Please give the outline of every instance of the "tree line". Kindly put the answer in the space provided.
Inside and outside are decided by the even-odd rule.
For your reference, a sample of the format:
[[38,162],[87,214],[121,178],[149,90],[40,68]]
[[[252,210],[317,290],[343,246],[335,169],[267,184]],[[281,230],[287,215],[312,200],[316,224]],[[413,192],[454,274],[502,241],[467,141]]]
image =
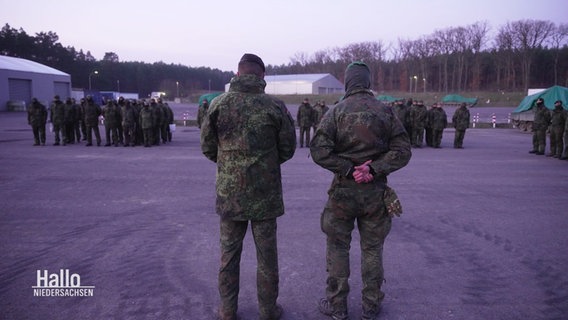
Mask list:
[[[568,24],[558,24],[548,21],[526,19],[500,25],[494,33],[487,22],[479,22],[469,25],[442,29],[413,40],[399,38],[396,44],[388,44],[380,40],[350,44],[345,46],[320,50],[312,54],[297,52],[286,65],[267,65],[267,75],[310,73],[329,73],[341,80],[347,64],[355,60],[361,60],[368,64],[374,72],[372,88],[380,92],[456,92],[479,91],[524,91],[531,87],[568,86]],[[235,73],[204,67],[190,67],[178,64],[135,62],[121,62],[118,55],[113,52],[106,52],[102,60],[95,59],[89,51],[77,50],[72,46],[63,47],[54,31],[41,32],[31,36],[22,29],[15,29],[6,24],[0,31],[0,54],[32,60],[71,74],[74,87],[107,91],[133,92],[145,96],[154,91],[165,91],[169,97],[187,97],[197,92],[222,91]]]

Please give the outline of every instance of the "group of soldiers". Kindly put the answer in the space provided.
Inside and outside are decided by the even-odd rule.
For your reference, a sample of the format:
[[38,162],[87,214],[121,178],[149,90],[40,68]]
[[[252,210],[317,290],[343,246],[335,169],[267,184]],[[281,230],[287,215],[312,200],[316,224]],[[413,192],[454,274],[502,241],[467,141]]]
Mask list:
[[131,146],[142,145],[146,147],[171,142],[173,136],[169,126],[175,122],[172,109],[160,99],[153,99],[149,102],[142,100],[131,100],[120,97],[117,101],[113,99],[107,99],[102,107],[96,103],[91,95],[81,99],[79,103],[69,97],[64,103],[59,96],[55,96],[49,110],[34,97],[28,112],[28,122],[32,127],[34,138],[34,146],[45,145],[46,141],[46,124],[48,120],[51,124],[55,141],[53,145],[57,146],[78,143],[86,141],[86,146],[93,146],[93,132],[98,146],[102,145],[102,141],[99,129],[99,122],[104,123],[106,142],[105,146]]
[[311,134],[310,135],[311,130],[315,131],[323,116],[329,109],[324,100],[318,100],[314,106],[311,105],[308,98],[305,98],[302,103],[299,107],[297,113],[297,121],[300,131],[300,148],[309,147],[310,138]]
[[544,99],[540,98],[536,102],[535,114],[532,128],[533,134],[532,144],[533,148],[529,153],[540,155],[545,155],[547,131],[549,132],[550,148],[550,152],[545,156],[556,158],[563,160],[568,160],[568,112],[564,109],[562,100],[556,100],[552,112],[545,107]]
[[[410,98],[406,103],[402,100],[397,100],[392,107],[395,113],[409,134],[412,147],[417,148],[421,148],[425,139],[427,147],[440,148],[444,130],[448,125],[448,120],[447,115],[441,104],[435,102],[429,110],[421,99],[413,101]],[[453,147],[459,149],[463,148],[463,142],[466,130],[469,126],[470,120],[470,113],[465,103],[462,103],[456,110],[452,118],[452,123],[455,128],[455,134]]]

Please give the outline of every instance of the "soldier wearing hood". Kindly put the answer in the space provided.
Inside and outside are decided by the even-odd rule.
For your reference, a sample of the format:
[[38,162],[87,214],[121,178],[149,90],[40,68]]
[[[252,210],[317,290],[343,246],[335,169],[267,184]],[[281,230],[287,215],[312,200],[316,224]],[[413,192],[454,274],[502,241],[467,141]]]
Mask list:
[[385,192],[390,189],[387,185],[387,176],[392,172],[404,167],[411,159],[411,144],[406,130],[391,108],[385,106],[375,98],[370,88],[370,70],[367,65],[361,62],[354,62],[348,66],[345,75],[345,97],[323,117],[310,146],[311,156],[316,163],[334,174],[334,178],[328,192],[329,196],[321,217],[321,228],[327,237],[326,257],[328,277],[327,276],[326,298],[320,300],[319,305],[320,312],[335,319],[348,319],[347,300],[349,292],[349,251],[352,231],[356,221],[359,231],[361,240],[361,272],[363,280],[362,301],[362,319],[375,319],[379,315],[384,294],[380,289],[384,279],[382,257],[383,245],[391,227],[391,216],[387,210],[388,204],[385,200]]

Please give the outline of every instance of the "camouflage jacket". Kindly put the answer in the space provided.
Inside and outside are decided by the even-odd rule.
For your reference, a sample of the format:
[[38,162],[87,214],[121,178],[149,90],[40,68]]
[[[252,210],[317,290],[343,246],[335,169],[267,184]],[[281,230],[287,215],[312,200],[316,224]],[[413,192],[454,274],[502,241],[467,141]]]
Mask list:
[[62,125],[64,124],[65,116],[65,105],[62,101],[58,100],[57,100],[51,105],[50,112],[50,120],[53,124],[58,125]]
[[550,111],[543,105],[541,106],[537,106],[535,112],[534,118],[533,125],[532,127],[533,131],[540,130],[547,130],[549,125],[550,125],[551,119]]
[[45,106],[39,102],[35,101],[34,103],[33,101],[28,111],[28,123],[33,126],[36,126],[45,125],[47,120],[47,110]]
[[566,111],[561,107],[559,108],[555,108],[555,109],[551,111],[551,128],[557,128],[562,129],[565,127],[566,117]]
[[392,108],[384,106],[381,102],[375,99],[371,91],[360,89],[340,102],[323,117],[310,145],[310,149],[313,160],[319,165],[335,174],[334,185],[341,179],[353,179],[350,175],[353,167],[361,164],[368,160],[372,160],[370,165],[376,174],[376,180],[385,182],[388,174],[403,167],[409,162],[411,155],[411,149],[409,137],[402,124],[393,112]]
[[303,103],[299,106],[297,114],[297,120],[299,127],[311,127],[314,123],[314,110],[312,106],[308,103]]
[[461,105],[454,113],[452,117],[452,122],[454,126],[457,130],[465,130],[469,127],[470,119],[470,113],[466,106],[461,107]]
[[424,128],[426,124],[427,118],[427,114],[428,110],[425,106],[421,104],[422,105],[412,105],[410,108],[410,121],[412,126],[418,128]]
[[84,114],[85,124],[88,126],[98,126],[99,119],[98,121],[98,119],[102,112],[100,106],[92,101],[91,102],[87,102],[85,106],[84,107]]
[[140,128],[145,129],[150,129],[154,127],[155,125],[154,113],[150,106],[144,106],[141,110],[139,114],[139,120]]
[[280,165],[292,157],[296,147],[296,136],[292,118],[283,102],[263,92],[267,82],[253,75],[242,75],[231,79],[229,92],[222,94],[212,101],[202,123],[201,130],[201,146],[203,154],[212,161],[217,163],[216,200],[216,211],[221,217],[236,220],[262,220],[278,217],[284,213]]
[[447,117],[446,113],[442,108],[438,107],[439,108],[433,108],[429,111],[428,122],[431,128],[437,130],[443,130],[447,125]]
[[120,109],[113,103],[111,102],[107,104],[106,104],[102,111],[102,113],[104,117],[104,121],[105,127],[112,128],[117,128],[121,123],[121,113]]

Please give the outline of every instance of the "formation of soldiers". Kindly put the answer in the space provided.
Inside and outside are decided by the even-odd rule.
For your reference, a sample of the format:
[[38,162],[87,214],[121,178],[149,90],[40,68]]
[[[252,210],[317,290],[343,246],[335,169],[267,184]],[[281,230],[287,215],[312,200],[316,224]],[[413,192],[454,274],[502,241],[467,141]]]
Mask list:
[[[78,143],[86,141],[86,146],[93,146],[93,134],[94,134],[97,146],[102,146],[102,141],[98,125],[103,122],[105,130],[105,146],[125,147],[141,145],[146,147],[172,142],[172,133],[169,126],[175,122],[172,109],[160,99],[151,99],[149,103],[145,100],[129,100],[122,97],[117,100],[107,99],[103,107],[97,104],[91,96],[81,99],[79,103],[70,97],[64,102],[56,95],[49,109],[49,118],[55,141],[53,145],[57,146]],[[28,111],[28,122],[32,127],[34,135],[34,146],[45,145],[46,141],[46,124],[48,120],[48,109],[36,99],[34,98]]]
[[[412,147],[417,148],[422,148],[425,139],[426,146],[434,148],[441,148],[441,143],[444,129],[448,126],[448,120],[447,115],[441,104],[437,103],[432,104],[430,109],[427,108],[422,100],[412,101],[410,98],[406,103],[402,100],[397,100],[392,107],[408,133],[410,137]],[[454,141],[454,148],[463,148],[463,140],[465,136],[465,131],[469,126],[470,118],[470,114],[466,104],[462,103],[452,117],[452,122],[456,129],[456,135]]]
[[564,109],[562,100],[555,101],[554,108],[551,112],[545,107],[544,99],[540,98],[536,100],[535,114],[532,128],[533,134],[533,141],[532,139],[533,149],[528,152],[538,155],[545,155],[547,131],[549,132],[550,152],[545,156],[564,160],[568,160],[568,112]]

